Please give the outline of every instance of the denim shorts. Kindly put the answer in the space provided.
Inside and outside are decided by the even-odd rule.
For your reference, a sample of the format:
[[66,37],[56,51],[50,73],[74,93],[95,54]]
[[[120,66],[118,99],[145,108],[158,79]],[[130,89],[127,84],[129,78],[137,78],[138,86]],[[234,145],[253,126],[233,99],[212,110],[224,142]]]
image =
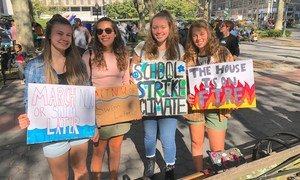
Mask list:
[[47,158],[55,158],[64,154],[70,150],[72,146],[80,145],[86,143],[89,139],[77,139],[75,140],[63,141],[48,143],[43,144],[43,148],[44,156]]

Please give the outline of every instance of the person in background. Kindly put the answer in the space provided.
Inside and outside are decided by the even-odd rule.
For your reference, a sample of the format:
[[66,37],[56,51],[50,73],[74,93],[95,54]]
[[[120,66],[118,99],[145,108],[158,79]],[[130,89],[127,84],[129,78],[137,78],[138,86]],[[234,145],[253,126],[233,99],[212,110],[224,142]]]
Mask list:
[[2,47],[1,50],[1,72],[3,79],[3,85],[6,85],[6,72],[8,69],[8,64],[11,57],[10,52],[10,48],[8,47]]
[[126,36],[126,28],[119,22],[117,25],[118,28],[121,34],[122,39],[125,46],[126,46],[127,41]]
[[242,30],[240,32],[241,39],[240,37],[241,40],[246,40],[250,41],[250,34],[247,27],[248,26],[244,26]]
[[252,42],[257,42],[258,39],[257,26],[253,26],[251,29],[250,34],[250,38]]
[[[137,64],[144,60],[150,61],[153,60],[181,60],[184,54],[184,50],[182,46],[179,42],[178,32],[174,22],[173,18],[169,12],[164,10],[157,14],[151,19],[150,24],[150,31],[146,40],[139,43],[134,49],[132,61],[133,64]],[[176,156],[176,147],[175,134],[177,126],[177,117],[171,116],[148,116],[143,118],[144,129],[145,133],[144,139],[145,151],[147,160],[145,164],[144,177],[147,178],[151,178],[154,174],[155,165],[156,159],[156,147],[157,137],[158,131],[160,136],[160,140],[162,144],[164,156],[164,160],[166,164],[164,169],[165,173],[165,179],[175,179],[174,173]]]
[[15,61],[18,68],[19,79],[20,79],[21,84],[25,84],[24,81],[25,76],[24,75],[24,71],[26,63],[25,60],[25,55],[23,51],[22,50],[22,46],[19,44],[15,44],[14,48],[15,56]]
[[76,45],[81,55],[82,56],[88,47],[88,46],[91,42],[92,38],[87,28],[83,26],[80,18],[75,18],[74,21],[74,31],[73,36],[75,41],[75,45]]
[[11,26],[10,30],[11,38],[13,42],[13,46],[15,46],[16,42],[17,36],[16,28],[14,20],[11,21]]
[[[130,80],[129,67],[130,62],[129,53],[123,43],[120,32],[115,22],[104,16],[95,23],[93,41],[93,47],[91,51],[89,50],[84,53],[83,58],[86,65],[89,76],[93,85],[98,88],[119,87],[124,85],[128,85]],[[129,122],[103,126],[99,127],[99,140],[93,144],[93,151],[91,163],[91,171],[94,175],[94,179],[100,179],[103,160],[107,146],[108,148],[108,158],[110,175],[110,179],[115,180],[118,178],[118,172],[120,161],[121,151],[121,147],[124,135],[130,130],[131,123]]]
[[[70,24],[68,20],[62,17],[55,17],[57,18],[52,18],[47,22],[44,47],[42,54],[31,60],[27,64],[25,71],[26,82],[25,87],[24,98],[25,110],[27,113],[28,95],[28,84],[31,83],[54,84],[73,85],[89,85],[86,68],[74,43],[72,34],[73,34],[72,26]],[[79,180],[88,180],[89,176],[86,164],[88,148],[88,139],[76,139],[74,140],[70,140],[46,143],[43,144],[43,149],[44,155],[47,159],[52,176],[52,179],[57,180],[64,179],[68,179],[69,173],[69,164],[74,171],[74,179]],[[26,114],[22,114],[18,117],[19,125],[23,130],[30,125],[30,120]],[[92,140],[97,141],[97,130],[96,133]]]
[[222,38],[220,39],[221,45],[225,46],[230,52],[233,56],[234,60],[239,56],[240,52],[238,38],[230,33],[230,31],[234,28],[234,24],[233,22],[229,20],[225,20],[220,26],[219,28],[221,33],[223,34]]
[[38,49],[40,49],[42,45],[42,40],[44,36],[44,30],[42,26],[38,23],[35,20],[32,24],[32,28],[34,32],[34,38],[37,50]]
[[131,27],[132,33],[132,42],[137,42],[138,40],[138,31],[139,31],[138,27],[136,23],[133,23],[133,26]]
[[235,24],[234,27],[230,32],[231,34],[237,37],[239,43],[240,39],[240,35],[239,28],[237,24]]
[[[230,110],[223,109],[205,110],[192,110],[192,106],[195,102],[195,98],[194,94],[188,93],[188,102],[190,106],[188,112],[188,114],[184,116],[187,121],[189,125],[190,134],[191,140],[191,149],[195,167],[197,171],[203,171],[203,149],[205,130],[207,134],[209,141],[211,151],[215,151],[224,150],[225,142],[225,137],[227,126],[227,120],[230,116]],[[233,57],[226,47],[220,45],[219,41],[216,37],[210,25],[206,21],[202,20],[198,20],[193,22],[189,30],[187,41],[185,57],[186,66],[189,67],[233,61]]]
[[187,36],[189,28],[191,24],[190,22],[189,22],[185,24],[184,28],[179,30],[179,36],[180,44],[184,47],[185,47]]

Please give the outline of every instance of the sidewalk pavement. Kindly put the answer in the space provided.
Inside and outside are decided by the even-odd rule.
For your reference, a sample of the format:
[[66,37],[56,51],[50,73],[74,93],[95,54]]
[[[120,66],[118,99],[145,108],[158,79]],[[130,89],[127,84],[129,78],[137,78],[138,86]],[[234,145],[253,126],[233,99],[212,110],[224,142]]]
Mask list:
[[[300,129],[300,113],[299,108],[300,98],[300,61],[297,66],[283,69],[279,67],[275,69],[261,68],[255,68],[255,73],[257,104],[257,108],[247,109],[238,109],[233,114],[233,118],[229,122],[226,140],[226,148],[237,146],[248,158],[251,154],[251,149],[255,143],[257,138],[261,138],[282,131],[289,131],[299,135]],[[8,82],[8,85],[0,89],[0,175],[0,179],[51,179],[51,177],[47,162],[43,155],[41,145],[26,145],[26,135],[25,130],[20,130],[17,121],[17,116],[23,112],[23,91],[24,87],[17,80]],[[142,178],[145,159],[143,141],[143,129],[141,121],[136,121],[132,123],[131,130],[125,135],[122,147],[121,161],[119,171],[119,178],[121,179],[123,175],[127,175],[132,179]],[[188,125],[183,121],[179,121],[176,134],[177,150],[177,156],[175,172],[176,179],[178,179],[196,172],[194,168],[190,148],[191,147]],[[155,179],[163,179],[163,174],[158,172],[163,171],[164,164],[161,144],[158,140],[157,153],[157,162]],[[108,179],[107,154],[102,171],[102,179]],[[205,140],[205,152],[209,147],[207,137]],[[91,150],[89,153],[88,163],[90,160]]]

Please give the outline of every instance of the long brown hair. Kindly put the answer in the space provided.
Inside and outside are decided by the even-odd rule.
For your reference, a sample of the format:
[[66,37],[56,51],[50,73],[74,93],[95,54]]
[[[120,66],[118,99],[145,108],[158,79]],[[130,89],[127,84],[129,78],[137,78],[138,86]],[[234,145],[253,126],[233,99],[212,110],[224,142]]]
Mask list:
[[158,43],[152,33],[152,29],[153,21],[155,18],[162,17],[166,18],[168,22],[168,24],[170,31],[166,41],[166,47],[165,58],[169,60],[171,60],[180,59],[179,54],[179,52],[177,52],[178,48],[179,39],[177,30],[174,19],[173,18],[169,12],[165,10],[163,10],[155,15],[151,20],[150,23],[150,27],[149,31],[148,36],[143,49],[145,52],[145,57],[150,60],[157,59],[159,55],[158,48]]
[[189,29],[188,34],[187,41],[185,49],[186,49],[185,54],[185,58],[184,58],[187,64],[191,63],[189,62],[194,62],[196,61],[196,57],[199,52],[200,51],[198,47],[194,44],[192,36],[192,31],[196,28],[204,28],[207,32],[208,36],[207,43],[204,48],[204,51],[207,56],[211,56],[215,54],[220,48],[220,44],[218,39],[217,39],[215,34],[213,30],[212,29],[211,25],[204,20],[196,20],[198,21],[194,21]]
[[114,32],[115,32],[116,36],[113,43],[113,53],[115,54],[117,62],[117,66],[119,70],[119,71],[123,71],[127,69],[129,63],[127,57],[129,55],[128,53],[121,37],[121,34],[115,22],[109,18],[107,17],[103,17],[96,22],[98,23],[95,23],[93,37],[93,50],[95,54],[94,58],[91,63],[95,63],[98,67],[103,68],[107,68],[107,66],[103,55],[104,47],[98,39],[98,37],[96,33],[97,26],[100,22],[104,22],[105,21],[110,22]]
[[[72,36],[72,41],[70,46],[65,52],[66,62],[65,60],[66,72],[66,76],[68,84],[72,85],[81,84],[85,84],[87,79],[87,75],[86,68],[83,62],[76,46],[75,46],[73,37]],[[48,21],[46,27],[45,39],[44,48],[42,54],[42,55],[44,62],[44,72],[46,79],[46,83],[53,84],[57,84],[58,82],[57,76],[55,70],[52,68],[51,64],[53,60],[52,58],[51,45],[51,39],[50,39],[52,31],[54,25],[68,25],[72,30],[72,27],[68,20],[63,17],[61,17],[55,16]]]

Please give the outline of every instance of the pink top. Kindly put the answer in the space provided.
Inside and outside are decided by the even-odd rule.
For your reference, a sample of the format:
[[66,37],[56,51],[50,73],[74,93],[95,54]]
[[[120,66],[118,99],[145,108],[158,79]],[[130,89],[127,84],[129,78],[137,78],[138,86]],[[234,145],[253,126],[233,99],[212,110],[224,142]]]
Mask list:
[[[128,66],[126,70],[120,72],[117,67],[117,61],[115,55],[112,55],[110,58],[106,58],[106,56],[104,56],[105,62],[106,60],[107,69],[103,68],[101,69],[92,64],[92,80],[93,86],[101,88],[111,87],[115,87],[129,84],[130,75],[129,70],[129,63],[128,61]],[[87,66],[88,77],[90,77],[90,73],[89,60],[90,59],[85,60],[86,68]],[[93,54],[92,57],[93,59]]]
[[22,52],[18,52],[17,54],[16,61],[19,62],[24,62],[25,60]]
[[16,40],[17,36],[16,38],[17,34],[16,36],[16,27],[14,26],[11,27],[11,33],[10,31],[12,39],[12,40]]

